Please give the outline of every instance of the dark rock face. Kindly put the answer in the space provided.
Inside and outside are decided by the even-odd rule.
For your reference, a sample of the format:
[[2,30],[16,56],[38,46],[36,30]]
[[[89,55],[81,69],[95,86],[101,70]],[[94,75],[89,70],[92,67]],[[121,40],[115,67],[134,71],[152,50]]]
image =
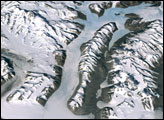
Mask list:
[[112,37],[113,31],[114,33],[117,29],[117,28],[116,24],[111,22],[104,25],[98,30],[96,32],[93,38],[87,42],[81,45],[81,59],[79,65],[79,78],[80,82],[75,92],[68,102],[68,107],[73,113],[78,114],[88,114],[93,111],[96,105],[96,92],[99,88],[99,85],[105,77],[104,78],[106,71],[104,70],[106,70],[104,66],[103,65],[103,56],[108,47],[108,45]]
[[[102,101],[109,103],[113,100],[119,99],[119,102],[117,102],[110,108],[104,108],[100,110],[98,117],[101,118],[117,118],[122,114],[117,111],[122,111],[128,108],[128,113],[130,114],[134,111],[138,111],[136,105],[142,105],[144,109],[140,111],[149,111],[154,110],[155,105],[154,104],[154,100],[159,98],[159,95],[157,91],[157,85],[155,79],[155,71],[152,69],[155,68],[154,64],[157,64],[163,56],[163,21],[159,20],[155,20],[148,25],[146,30],[137,33],[133,32],[126,35],[117,41],[111,49],[108,54],[107,61],[108,74],[107,79],[108,84],[109,84],[107,88],[103,88],[106,95],[105,97],[102,97]],[[139,100],[139,102],[136,101]]]
[[123,8],[127,8],[131,6],[135,6],[141,4],[143,2],[141,1],[121,1],[115,5],[117,6],[115,7]]
[[147,22],[145,22],[142,17],[141,19],[138,15],[132,13],[130,14],[126,14],[124,15],[130,19],[127,19],[124,25],[126,29],[127,29],[134,32],[139,32],[145,30],[147,25],[151,23]]
[[100,110],[98,112],[95,117],[95,118],[102,119],[110,119],[110,115],[111,116],[114,118],[118,117],[117,116],[113,109],[114,108],[109,107],[105,107]]
[[[152,75],[155,76],[155,80],[157,85],[158,86],[157,91],[159,95],[159,98],[154,100],[154,104],[153,102],[154,106],[154,108],[158,108],[159,107],[163,108],[163,55],[158,61],[158,63],[154,64],[155,68],[154,66],[153,71],[154,71],[156,72]],[[159,74],[156,74],[157,73]]]
[[54,51],[55,60],[56,60],[58,65],[63,66],[65,62],[66,56],[66,51],[64,50],[58,50]]
[[99,17],[103,15],[105,10],[106,9],[110,8],[112,6],[112,2],[108,1],[110,2],[95,3],[91,3],[89,6],[89,8],[92,13],[96,13]]
[[[107,1],[102,1],[104,2],[95,2],[88,5],[90,6],[88,6],[91,12],[96,14],[100,17],[104,14],[105,10],[110,8],[114,6],[113,5],[111,1],[105,2]],[[117,3],[116,3],[115,7],[118,8],[126,8],[139,5],[143,3],[148,4],[150,4],[150,7],[159,6],[161,5],[161,1],[121,1]],[[118,15],[120,14],[115,14]]]
[[130,19],[135,19],[136,17],[136,19],[139,18],[140,18],[139,15],[132,13],[128,13],[130,14],[125,14],[125,17],[132,18]]
[[161,5],[161,1],[145,1],[145,3],[150,4],[153,6],[160,6]]
[[117,3],[116,6],[116,7],[123,8],[127,8],[131,6],[134,6],[139,5],[144,2],[144,3],[149,4],[152,6],[160,6],[161,2],[162,1],[121,1]]
[[79,7],[80,6],[82,5],[84,1],[73,1],[75,5],[76,3]]

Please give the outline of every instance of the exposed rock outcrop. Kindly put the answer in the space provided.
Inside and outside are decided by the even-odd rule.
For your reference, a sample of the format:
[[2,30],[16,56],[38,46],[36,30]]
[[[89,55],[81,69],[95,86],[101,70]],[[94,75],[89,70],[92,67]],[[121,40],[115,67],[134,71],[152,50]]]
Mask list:
[[[130,118],[127,116],[134,116],[135,112],[152,111],[154,110],[154,101],[160,97],[157,91],[158,86],[155,80],[156,76],[154,75],[158,73],[152,69],[155,68],[154,64],[158,64],[160,60],[163,56],[163,21],[159,20],[151,21],[144,31],[136,33],[132,32],[126,35],[117,41],[111,49],[108,54],[107,60],[108,74],[107,78],[108,86],[104,88],[103,94],[105,94],[103,98],[102,94],[102,101],[109,104],[101,109],[99,113],[98,118]],[[110,104],[111,101],[113,103],[111,108]],[[142,106],[139,110],[138,106]]]
[[109,2],[103,1],[105,2],[97,3],[93,3],[89,4],[89,8],[91,12],[97,14],[99,17],[103,15],[105,11],[105,9],[111,8],[112,6],[112,2],[108,1]]
[[82,44],[81,47],[81,57],[79,65],[79,84],[76,89],[76,90],[68,102],[68,107],[73,113],[78,114],[88,114],[95,109],[96,104],[96,92],[99,88],[99,84],[105,79],[105,76],[106,70],[103,63],[104,59],[103,57],[105,53],[105,52],[108,48],[108,45],[110,41],[112,38],[113,33],[117,30],[117,27],[115,23],[111,22],[109,22],[101,27],[99,30],[97,30],[93,38],[87,42]]

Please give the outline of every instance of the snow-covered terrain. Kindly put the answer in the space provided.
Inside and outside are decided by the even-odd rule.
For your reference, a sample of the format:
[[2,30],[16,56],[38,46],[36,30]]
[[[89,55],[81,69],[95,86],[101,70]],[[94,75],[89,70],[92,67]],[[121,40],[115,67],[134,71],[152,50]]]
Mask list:
[[[164,80],[158,74],[157,78],[153,78],[160,71],[150,69],[147,65],[154,67],[154,69],[164,70],[152,64],[159,62],[162,65],[161,59],[163,58],[163,1],[153,2],[152,1],[146,2],[129,1],[124,2],[114,1],[66,1],[60,2],[46,1],[2,1],[1,4],[1,118],[40,118],[44,119],[53,118],[63,118],[70,119],[83,118],[85,119],[92,118],[163,118],[163,104],[152,103],[153,99],[152,97],[163,98],[163,94],[162,90],[149,89],[149,94],[136,94],[151,84],[154,89],[164,89],[158,86]],[[120,89],[115,89],[114,96],[111,97],[105,92],[111,92],[112,88],[108,88],[111,76],[107,71],[111,69],[108,65],[109,61],[119,59],[126,56],[132,56],[133,53],[140,54],[144,57],[147,64],[137,61],[135,63],[136,68],[127,68],[128,64],[134,62],[132,58],[122,61],[119,65],[113,64],[116,77],[111,80],[115,82],[115,87],[119,86],[117,81],[125,82],[127,77],[127,73],[134,72],[133,77],[137,79],[140,84],[128,82],[126,84],[132,94],[134,102],[130,102],[132,96],[125,100]],[[87,92],[80,89],[78,93],[84,92],[81,95],[86,97],[84,108],[77,116],[74,111],[70,111],[68,104],[73,95],[77,95],[78,85],[82,85],[80,81],[79,70],[87,72],[84,64],[80,69],[79,66],[85,55],[85,61],[90,60],[90,68],[94,66],[95,71],[94,75],[89,76],[88,81],[92,78],[92,82],[98,76],[101,80],[97,82],[95,88],[91,85]],[[110,22],[115,23],[118,30],[114,32],[110,31],[113,35],[109,36],[103,33],[110,32],[104,29],[104,31],[99,33],[99,37],[105,36],[105,39],[112,39],[105,43],[109,50],[103,51],[104,59],[107,60],[107,64],[100,61],[105,65],[96,65],[89,55],[95,55],[94,51],[91,52],[84,49],[85,54],[82,54],[83,49],[89,45],[96,50],[96,47],[102,47],[100,42],[89,44],[83,48],[82,45],[90,40],[92,40],[98,30]],[[139,72],[149,77],[154,81],[158,79],[156,83],[144,83],[142,76]],[[135,37],[127,36],[129,41],[122,42],[123,36],[134,31],[139,36]],[[77,106],[82,106],[83,100],[79,97]],[[132,41],[137,39],[142,40],[135,46]],[[124,51],[119,47],[115,45],[125,45],[126,51]],[[96,70],[102,68],[102,66],[106,66],[104,73]],[[147,25],[155,20],[159,20],[152,24],[145,30]],[[89,100],[88,96],[92,93],[96,95]],[[130,52],[126,49],[133,49],[135,52]],[[134,60],[139,60],[137,54]],[[143,47],[143,51],[139,51],[140,47]],[[95,107],[88,107],[91,103]],[[124,71],[118,74],[117,70]],[[132,105],[136,109],[130,109]],[[146,44],[142,46],[142,41]],[[113,44],[118,49],[113,48]],[[96,53],[97,57],[99,57],[99,53]],[[110,97],[113,101],[109,102]],[[126,42],[132,46],[126,45]],[[155,29],[159,32],[155,33]],[[151,41],[151,45],[147,44]],[[144,98],[148,98],[146,102]],[[105,94],[105,99],[102,98]],[[144,99],[139,99],[139,96]],[[113,56],[108,58],[111,54]],[[118,95],[120,97],[114,98]],[[101,53],[102,51],[97,50]]]
[[[157,89],[158,88],[157,83],[155,80],[155,76],[156,72],[151,69],[155,68],[154,64],[158,64],[160,60],[163,56],[163,24],[161,20],[157,20],[150,23],[145,31],[136,33],[134,32],[128,34],[118,40],[111,49],[106,57],[108,70],[107,81],[108,85],[103,87],[102,89],[104,95],[102,95],[102,101],[109,104],[104,106],[104,107],[100,113],[100,118],[110,118],[114,117],[119,118],[141,118],[142,114],[137,116],[136,117],[136,112],[140,113],[150,111],[155,111],[155,100],[158,99],[160,95],[158,94]],[[109,112],[106,115],[102,114],[108,111],[109,108]]]

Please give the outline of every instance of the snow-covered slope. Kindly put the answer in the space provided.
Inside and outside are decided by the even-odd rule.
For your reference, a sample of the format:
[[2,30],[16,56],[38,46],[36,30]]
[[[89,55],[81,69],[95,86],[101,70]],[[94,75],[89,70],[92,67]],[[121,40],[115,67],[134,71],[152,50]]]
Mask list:
[[2,56],[1,57],[1,85],[3,85],[11,79],[14,78],[15,74],[13,66],[10,60]]
[[[64,64],[66,56],[66,45],[76,38],[81,32],[84,26],[78,22],[74,22],[73,19],[78,18],[79,12],[73,8],[69,7],[63,3],[45,2],[38,2],[40,3],[34,2],[5,2],[2,6],[1,24],[2,28],[2,48],[9,49],[9,50],[27,57],[28,61],[31,61],[33,65],[30,68],[30,70],[25,70],[27,71],[24,84],[7,98],[8,101],[12,101],[13,98],[15,102],[22,101],[20,102],[27,101],[33,102],[37,101],[44,106],[45,103],[52,94],[59,86],[61,81],[62,71],[62,67]],[[57,8],[55,7],[60,6]],[[46,67],[48,70],[47,72]]]
[[133,32],[126,35],[118,40],[110,50],[107,56],[107,63],[108,71],[107,80],[108,86],[104,87],[102,100],[109,104],[100,110],[100,118],[141,118],[142,114],[135,116],[135,112],[141,113],[147,111],[155,111],[155,100],[159,98],[159,95],[157,91],[158,86],[157,85],[154,74],[159,74],[151,69],[154,68],[154,64],[158,64],[160,59],[163,57],[163,21],[157,20],[150,23],[146,28],[146,30],[137,33]]

